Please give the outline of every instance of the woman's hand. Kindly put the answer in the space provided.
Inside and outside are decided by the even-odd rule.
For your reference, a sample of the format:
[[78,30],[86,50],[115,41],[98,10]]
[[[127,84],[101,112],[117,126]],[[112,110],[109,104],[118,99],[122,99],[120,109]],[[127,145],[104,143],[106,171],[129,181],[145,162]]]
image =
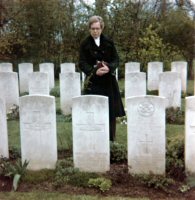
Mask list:
[[107,66],[105,62],[102,62],[102,67],[100,68],[96,71],[96,75],[100,76],[104,76],[103,75],[108,73],[110,71],[108,66]]

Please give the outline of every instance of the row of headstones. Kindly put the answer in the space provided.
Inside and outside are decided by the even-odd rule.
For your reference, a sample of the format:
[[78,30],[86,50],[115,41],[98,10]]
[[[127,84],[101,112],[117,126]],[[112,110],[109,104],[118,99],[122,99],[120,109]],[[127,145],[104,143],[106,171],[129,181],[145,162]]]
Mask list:
[[[133,97],[127,98],[127,135],[128,157],[129,172],[139,174],[146,173],[161,174],[165,174],[165,155],[166,137],[165,128],[166,130],[165,116],[166,98],[149,95]],[[78,168],[82,171],[95,172],[107,172],[110,168],[110,154],[109,131],[109,115],[108,98],[103,96],[93,95],[86,95],[73,98],[72,122],[73,142],[73,155],[74,167]],[[22,162],[29,161],[28,169],[33,170],[38,170],[46,168],[54,169],[57,161],[57,145],[56,118],[55,97],[43,95],[27,95],[20,98],[20,128],[21,152]],[[195,173],[195,167],[194,163],[195,153],[195,149],[191,147],[195,146],[195,96],[186,97],[185,140],[185,168],[188,173]],[[6,119],[5,104],[0,98],[0,154],[5,157],[9,157],[8,150],[7,123]]]
[[[20,93],[25,92],[29,92],[30,95],[34,94],[49,95],[51,90],[54,86],[54,67],[53,63],[44,63],[40,64],[40,72],[33,72],[33,63],[23,63],[19,64],[19,84],[18,83],[18,74],[12,71],[13,67],[11,63],[0,63],[0,88],[1,96],[3,96],[5,100],[6,104],[7,112],[11,108],[13,104],[19,105],[19,86],[20,84]],[[80,96],[81,92],[80,73],[75,72],[75,63],[61,63],[60,84],[60,102],[62,113],[66,115],[71,114],[72,96]]]
[[[147,70],[148,90],[158,90],[159,86],[159,74],[163,72],[163,62],[149,62],[148,65]],[[33,71],[33,64],[31,63],[20,63],[18,66],[19,75],[20,89],[20,93],[27,92],[28,92],[28,77],[29,79],[28,73],[34,72]],[[181,88],[183,92],[186,92],[187,86],[187,62],[183,61],[173,61],[175,62],[171,62],[171,71],[173,72],[177,72],[181,74],[181,80],[182,88]],[[52,63],[43,63],[39,64],[40,72],[47,72],[49,75],[49,87],[50,89],[54,87],[55,82],[54,77],[54,64]],[[129,63],[125,63],[125,74],[127,74],[131,72],[140,72],[140,63],[138,62],[127,62]],[[75,72],[75,63],[61,63],[60,65],[61,73]],[[11,72],[13,71],[13,67],[12,63],[0,63],[0,72]],[[118,74],[117,72],[117,76],[118,78]],[[84,76],[82,73],[82,77]]]
[[[44,83],[48,81],[49,81],[49,88],[44,88],[43,92],[47,94],[48,94],[51,89],[55,86],[54,69],[54,64],[52,63],[40,63],[39,66],[39,72],[41,72],[44,74],[38,74],[37,72],[37,75],[30,74],[28,73],[33,73],[33,64],[31,63],[22,63],[18,64],[18,65],[20,93],[28,92],[34,93],[34,88],[29,87],[31,88],[30,92],[29,89],[28,83],[30,78],[33,79],[37,77],[38,81],[43,80]],[[60,65],[61,73],[74,72],[75,72],[75,63],[61,63]],[[0,63],[0,72],[13,72],[13,64],[11,63]],[[48,78],[46,77],[44,73],[46,73],[48,74]],[[33,76],[32,78],[30,77]]]
[[144,72],[140,72],[140,63],[136,62],[130,62],[125,64],[125,100],[129,97],[135,96],[146,95],[147,93],[147,89],[150,91],[154,90],[158,90],[159,97],[160,96],[162,96],[167,98],[168,99],[168,103],[167,107],[180,107],[181,105],[181,94],[182,90],[185,94],[186,93],[187,87],[187,62],[182,61],[178,61],[176,62],[172,62],[171,65],[171,71],[163,72],[163,63],[161,62],[149,62],[147,68],[147,82],[146,79],[146,73]]
[[[186,88],[187,82],[187,62],[172,62],[172,72],[163,72],[163,66],[162,62],[149,62],[148,65],[148,85],[153,84],[153,90],[155,84],[159,91],[159,96],[165,97],[169,100],[167,107],[181,107],[181,92],[182,88]],[[44,94],[49,95],[49,91],[54,87],[54,63],[44,63],[40,64],[40,72],[33,72],[33,67],[32,63],[20,63],[19,68],[20,92],[28,91],[30,95],[31,94]],[[81,91],[80,74],[75,71],[75,63],[61,63],[60,84],[60,102],[62,113],[66,115],[71,114],[72,102],[72,97],[81,95]],[[146,73],[140,71],[140,63],[136,62],[130,62],[125,64],[125,100],[129,97],[134,96],[146,95]],[[19,99],[18,89],[17,74],[13,73],[3,74],[1,72],[0,77],[0,91],[3,91],[6,100],[6,104],[9,109],[13,104],[18,105],[18,97]],[[0,63],[0,72],[8,70],[13,70],[12,63]]]

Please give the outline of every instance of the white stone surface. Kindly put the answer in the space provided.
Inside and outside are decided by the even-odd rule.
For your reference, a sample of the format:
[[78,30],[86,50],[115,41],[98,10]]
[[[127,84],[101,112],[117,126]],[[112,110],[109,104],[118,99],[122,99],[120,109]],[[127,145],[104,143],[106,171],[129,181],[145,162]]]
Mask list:
[[146,73],[144,72],[131,72],[126,74],[125,83],[125,99],[127,99],[129,97],[135,96],[146,95]]
[[56,113],[55,98],[51,96],[31,95],[20,97],[20,123],[21,145],[21,152],[22,162],[24,163],[25,160],[29,161],[28,169],[33,170],[38,170],[47,168],[48,169],[54,169],[56,164],[57,158],[57,147],[56,124]]
[[29,79],[28,77],[29,81],[28,80],[29,84],[29,94],[36,94],[45,95],[49,95],[50,91],[49,93],[49,80],[48,73],[40,72],[31,72],[33,73],[29,73]]
[[171,63],[171,71],[173,72],[177,72],[181,74],[181,88],[184,93],[186,93],[187,89],[187,62],[183,61],[175,61]]
[[194,163],[195,159],[195,122],[195,96],[185,97],[186,104],[185,115],[185,157],[185,169],[188,174],[195,174],[195,167]]
[[0,72],[13,72],[13,67],[12,63],[0,63]]
[[8,143],[8,136],[7,125],[6,112],[6,108],[4,100],[1,97],[0,100],[0,157],[4,157],[9,158]]
[[61,73],[60,76],[60,102],[61,110],[64,115],[68,115],[72,113],[72,98],[81,95],[81,86],[80,77],[80,73],[76,72],[72,73]]
[[12,104],[19,105],[19,89],[18,78],[18,74],[15,72],[0,72],[0,98],[1,96],[4,100],[6,104],[6,112],[10,111],[8,110],[14,105]]
[[18,65],[19,75],[19,79],[20,93],[29,92],[28,79],[29,78],[28,74],[33,72],[33,64],[31,63],[21,63]]
[[52,63],[41,63],[40,65],[39,63],[39,67],[40,71],[39,69],[40,72],[44,72],[48,73],[49,81],[49,87],[50,91],[53,87],[54,89],[55,84],[54,71],[54,64]]
[[181,107],[181,78],[180,73],[176,72],[164,72],[159,74],[159,96],[164,97],[165,97],[168,99],[168,103],[167,108],[171,107],[178,108],[176,107]]
[[151,174],[149,173],[158,174],[165,174],[165,111],[166,99],[162,97],[146,95],[145,96],[135,97],[131,97],[127,99],[127,119],[128,141],[128,160],[129,172],[135,174]]
[[75,71],[75,63],[61,63],[60,65],[61,69],[61,73],[66,73],[70,72],[74,73]]
[[125,64],[125,73],[134,72],[140,72],[140,63],[138,62],[128,62],[126,63]]
[[73,128],[73,154],[74,166],[82,171],[93,172],[107,172],[110,168],[109,130],[109,116],[108,97],[95,95],[86,95],[82,96],[73,98],[72,122]]
[[147,74],[147,87],[149,91],[156,90],[158,90],[159,86],[159,73],[162,73],[163,71],[163,63],[161,62],[150,62],[148,63]]

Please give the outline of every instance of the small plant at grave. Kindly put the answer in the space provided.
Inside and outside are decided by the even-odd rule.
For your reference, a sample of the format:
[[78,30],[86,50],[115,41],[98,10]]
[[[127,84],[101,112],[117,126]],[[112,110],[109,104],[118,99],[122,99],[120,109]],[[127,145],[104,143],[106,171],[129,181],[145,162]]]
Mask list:
[[19,182],[23,176],[24,176],[29,162],[26,161],[22,164],[21,160],[19,159],[14,163],[9,160],[5,158],[1,158],[0,161],[0,175],[11,177],[13,178],[13,190],[16,191],[18,187],[19,183]]
[[121,117],[118,117],[117,120],[118,123],[127,125],[127,117],[125,116]]
[[154,188],[156,189],[160,189],[166,192],[167,192],[169,187],[175,183],[175,181],[173,179],[165,177],[165,176],[160,175],[146,174],[141,174],[143,175],[139,174],[141,175],[134,175],[134,177],[140,181],[142,183],[148,187]]
[[51,96],[60,97],[60,88],[61,87],[57,86],[53,88],[52,88],[50,92],[50,94]]
[[121,163],[126,162],[127,158],[127,149],[125,145],[117,143],[118,142],[111,142],[110,145],[110,152],[111,156],[110,154],[111,163]]
[[93,178],[89,179],[88,183],[89,187],[93,187],[97,188],[101,191],[103,192],[107,191],[111,188],[112,184],[111,180],[103,177],[98,177],[100,178]]
[[188,185],[183,185],[179,187],[179,191],[183,193],[184,193],[190,190],[190,186]]
[[184,112],[179,109],[181,108],[175,108],[171,107],[171,108],[166,109],[166,123],[171,124],[184,124]]
[[71,114],[69,115],[64,116],[65,120],[65,122],[72,122],[72,115]]
[[19,119],[19,106],[14,104],[10,107],[10,108],[7,113],[7,120],[12,120]]
[[70,184],[74,186],[81,187],[88,187],[88,182],[90,178],[96,178],[99,176],[95,173],[80,172],[79,169],[73,167],[72,161],[67,159],[65,160],[61,160],[57,162],[54,179],[54,186],[57,188],[62,186],[65,184]]
[[181,180],[182,182],[185,177],[184,160],[184,140],[182,137],[181,139],[177,138],[175,139],[169,140],[167,141],[166,160],[166,166],[167,174],[175,179]]

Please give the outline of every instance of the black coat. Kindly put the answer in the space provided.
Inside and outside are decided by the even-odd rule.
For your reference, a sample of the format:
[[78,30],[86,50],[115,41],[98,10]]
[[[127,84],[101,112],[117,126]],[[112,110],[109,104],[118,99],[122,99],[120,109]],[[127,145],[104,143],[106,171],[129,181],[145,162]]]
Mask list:
[[[114,75],[115,71],[119,64],[119,58],[115,47],[113,42],[102,34],[100,37],[100,46],[98,47],[95,42],[92,36],[87,37],[82,43],[80,48],[79,67],[86,75],[84,91],[84,94],[88,94],[101,95],[109,97],[109,104],[110,118],[115,117],[120,117],[125,115],[125,113],[120,94],[118,84]],[[96,72],[98,68],[96,67],[97,61],[105,61],[110,69],[109,73],[102,76],[96,76]]]

